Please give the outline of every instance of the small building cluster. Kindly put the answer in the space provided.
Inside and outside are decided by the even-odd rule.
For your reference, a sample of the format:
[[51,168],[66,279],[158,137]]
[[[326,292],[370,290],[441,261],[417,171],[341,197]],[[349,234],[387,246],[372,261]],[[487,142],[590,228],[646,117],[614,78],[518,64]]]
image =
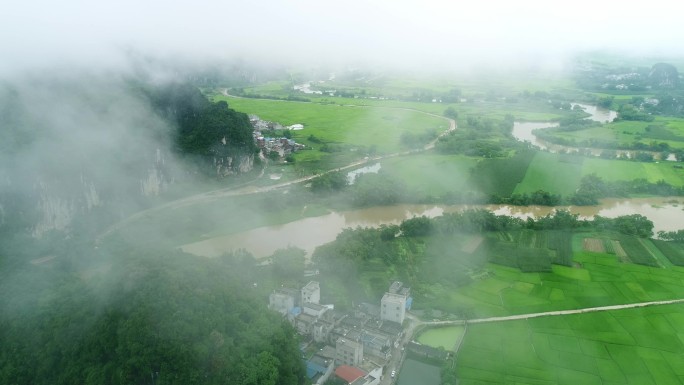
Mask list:
[[287,156],[292,153],[305,148],[303,144],[296,143],[295,140],[283,137],[274,137],[268,136],[270,130],[271,134],[275,130],[299,130],[303,129],[303,125],[299,124],[295,124],[291,126],[283,126],[278,123],[261,120],[257,115],[248,115],[253,128],[253,139],[264,155],[275,152],[281,157]]
[[333,305],[320,305],[320,286],[318,282],[312,281],[301,289],[281,288],[272,292],[269,299],[269,308],[280,313],[289,320],[300,335],[307,337],[312,341],[325,346],[307,361],[307,374],[314,384],[322,384],[333,374],[350,384],[359,385],[374,385],[380,382],[384,368],[391,358],[392,347],[398,347],[403,331],[402,323],[411,304],[410,289],[399,282],[393,282],[379,304],[366,303],[356,306],[353,312],[347,313],[335,310]]

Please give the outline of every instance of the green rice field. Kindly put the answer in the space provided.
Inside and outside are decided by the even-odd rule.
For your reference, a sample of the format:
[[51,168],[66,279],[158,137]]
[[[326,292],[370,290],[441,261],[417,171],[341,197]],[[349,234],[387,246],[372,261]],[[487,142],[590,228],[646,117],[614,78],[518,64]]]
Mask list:
[[544,190],[554,194],[559,194],[566,196],[573,194],[579,186],[581,178],[587,175],[594,174],[607,181],[629,181],[637,179],[645,179],[652,184],[662,180],[671,185],[678,186],[684,185],[684,169],[676,168],[674,162],[645,163],[626,160],[609,160],[600,158],[538,152],[530,162],[523,177],[514,189],[514,193],[520,194],[533,192],[539,190]]
[[462,384],[569,384],[637,384],[641,385],[684,384],[684,338],[680,326],[684,320],[684,305],[665,305],[652,307],[562,316],[555,316],[485,324],[470,325],[458,355],[457,372]]
[[424,195],[440,196],[453,191],[463,191],[469,188],[467,183],[471,170],[477,162],[475,158],[459,155],[416,154],[409,156],[390,158],[382,161],[382,172],[397,180],[401,180],[406,187],[417,194]]
[[277,122],[286,126],[298,123],[305,125],[303,130],[293,132],[294,140],[316,147],[316,143],[309,143],[307,138],[312,134],[323,142],[342,143],[349,146],[376,146],[379,153],[390,153],[402,150],[399,140],[401,134],[406,131],[410,132],[421,133],[429,129],[434,129],[440,132],[448,128],[448,121],[442,118],[411,110],[392,108],[328,105],[309,103],[223,97],[216,97],[216,100],[226,100],[230,107],[238,111],[258,115],[261,119]]
[[684,185],[684,169],[680,169],[673,167],[677,165],[672,162],[648,163],[636,162],[625,160],[608,160],[593,158],[586,158],[583,164],[582,171],[582,175],[596,174],[605,180],[609,181],[643,179],[653,183],[663,180],[669,184],[677,186]]
[[[684,297],[684,269],[669,262],[652,241],[643,239],[620,237],[607,238],[616,240],[628,258],[622,258],[614,253],[585,251],[581,246],[585,237],[599,237],[593,234],[577,233],[572,237],[572,253],[569,266],[551,264],[549,272],[522,272],[519,268],[492,264],[486,265],[490,273],[487,278],[476,280],[467,286],[455,287],[443,297],[444,308],[465,307],[471,309],[474,317],[496,316],[539,312],[671,299]],[[533,244],[521,237],[515,242],[522,242],[529,247]],[[487,254],[488,250],[479,250]],[[450,274],[446,270],[443,275]]]
[[579,185],[582,173],[584,158],[579,156],[554,154],[545,152],[539,152],[533,158],[522,181],[515,188],[514,193],[519,194],[543,190],[553,194],[560,194],[564,196],[570,195],[574,193]]

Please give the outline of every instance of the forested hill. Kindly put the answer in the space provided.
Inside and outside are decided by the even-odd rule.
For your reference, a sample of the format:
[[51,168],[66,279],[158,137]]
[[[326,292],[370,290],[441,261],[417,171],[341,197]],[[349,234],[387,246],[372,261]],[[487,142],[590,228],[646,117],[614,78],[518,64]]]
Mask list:
[[[195,88],[183,85],[150,85],[117,77],[55,76],[17,78],[0,86],[0,384],[270,384],[297,385],[306,381],[294,330],[279,315],[270,313],[252,291],[252,282],[245,282],[243,271],[231,259],[211,260],[194,257],[147,242],[131,245],[118,238],[95,246],[95,233],[124,216],[158,202],[177,177],[201,184],[207,174],[216,177],[218,163],[223,174],[236,171],[256,154],[247,116],[230,110],[226,104],[212,104]],[[194,173],[200,166],[206,172]],[[196,169],[188,168],[190,160]]]
[[[0,252],[12,258],[25,254],[27,239],[46,237],[55,231],[63,235],[73,235],[79,230],[96,231],[129,214],[148,207],[181,181],[187,185],[201,183],[208,178],[215,178],[248,171],[254,166],[257,148],[252,137],[252,129],[247,115],[230,109],[226,103],[212,103],[194,86],[178,83],[153,84],[142,80],[97,76],[64,76],[31,76],[0,82]],[[7,241],[20,233],[26,239]]]
[[98,384],[173,384],[296,385],[304,382],[304,371],[294,331],[280,316],[254,303],[264,303],[247,290],[252,286],[239,278],[236,268],[227,261],[202,259],[187,255],[136,253],[128,257],[118,255],[119,260],[108,267],[65,274],[54,266],[31,267],[0,278],[0,384]]
[[155,111],[176,126],[175,146],[178,152],[185,155],[192,155],[200,157],[208,166],[213,168],[215,164],[224,164],[216,172],[220,175],[224,175],[228,172],[239,172],[251,169],[251,163],[257,151],[252,135],[252,127],[246,114],[235,111],[229,108],[226,102],[211,103],[195,86],[187,84],[170,84],[152,88],[148,87],[145,91]]

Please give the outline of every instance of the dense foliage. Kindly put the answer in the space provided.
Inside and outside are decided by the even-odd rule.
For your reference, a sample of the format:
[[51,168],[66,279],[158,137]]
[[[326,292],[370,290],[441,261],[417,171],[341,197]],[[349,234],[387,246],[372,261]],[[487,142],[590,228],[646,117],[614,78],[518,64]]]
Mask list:
[[31,270],[17,271],[10,277],[4,276],[0,283],[3,295],[0,300],[0,384],[245,384],[303,384],[304,372],[293,329],[277,315],[254,303],[262,300],[245,289],[252,284],[241,280],[233,261],[202,260],[190,255],[167,255],[162,256],[148,255],[136,259],[119,256],[119,261],[79,273],[66,273],[51,266],[30,266]]
[[[399,225],[384,226],[378,229],[370,228],[345,229],[334,242],[318,247],[312,257],[322,273],[331,275],[343,282],[354,282],[345,286],[355,298],[369,298],[382,295],[388,280],[398,279],[418,288],[445,280],[445,285],[454,286],[464,285],[472,281],[466,272],[481,269],[487,261],[521,269],[523,271],[550,271],[552,264],[573,266],[572,236],[575,231],[590,231],[595,230],[612,232],[625,239],[634,239],[634,244],[640,243],[636,237],[652,237],[653,222],[640,215],[630,215],[612,219],[599,217],[594,221],[579,219],[578,215],[562,210],[538,219],[522,219],[504,215],[498,215],[486,210],[467,210],[462,212],[445,214],[436,218],[418,217],[405,220]],[[465,244],[482,237],[483,241],[472,250],[463,251]],[[635,263],[650,264],[651,260],[644,259]],[[362,283],[364,279],[368,279],[367,287]]]
[[[488,158],[496,158],[506,156],[512,147],[517,147],[519,144],[510,139],[510,133],[513,127],[513,117],[509,115],[500,121],[488,118],[471,115],[460,122],[459,129],[451,132],[447,135],[440,137],[435,147],[438,152],[445,154],[464,154],[470,156],[474,156]],[[445,115],[450,111],[446,110],[444,115]]]
[[585,176],[581,179],[579,187],[574,195],[568,197],[568,203],[576,205],[590,205],[597,204],[599,198],[616,197],[625,197],[631,194],[645,194],[661,196],[680,196],[684,195],[684,186],[673,186],[662,180],[652,184],[645,179],[637,179],[630,181],[616,181],[612,182],[606,181],[594,174],[590,174]]
[[182,154],[198,156],[213,166],[217,159],[232,158],[233,162],[228,165],[233,171],[237,171],[240,164],[237,160],[243,156],[251,156],[258,150],[251,134],[253,130],[247,115],[230,109],[225,101],[214,103],[210,102],[197,88],[187,84],[172,84],[153,88],[149,86],[145,91],[156,111],[175,125],[177,129],[175,141],[178,151]]

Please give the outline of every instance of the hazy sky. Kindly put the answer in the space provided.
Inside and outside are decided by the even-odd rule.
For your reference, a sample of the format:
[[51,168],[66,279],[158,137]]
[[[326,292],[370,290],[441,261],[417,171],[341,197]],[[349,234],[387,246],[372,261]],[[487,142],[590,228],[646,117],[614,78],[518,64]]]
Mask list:
[[673,0],[629,1],[545,1],[525,0],[509,1],[303,0],[199,1],[145,0],[94,1],[90,0],[26,0],[7,2],[2,7],[0,30],[1,71],[59,65],[116,65],[121,62],[122,53],[129,49],[166,57],[238,57],[268,61],[391,63],[406,65],[437,65],[444,63],[505,62],[513,59],[536,57],[548,59],[573,50],[604,48],[665,53],[684,53],[684,29],[680,25],[684,4]]

